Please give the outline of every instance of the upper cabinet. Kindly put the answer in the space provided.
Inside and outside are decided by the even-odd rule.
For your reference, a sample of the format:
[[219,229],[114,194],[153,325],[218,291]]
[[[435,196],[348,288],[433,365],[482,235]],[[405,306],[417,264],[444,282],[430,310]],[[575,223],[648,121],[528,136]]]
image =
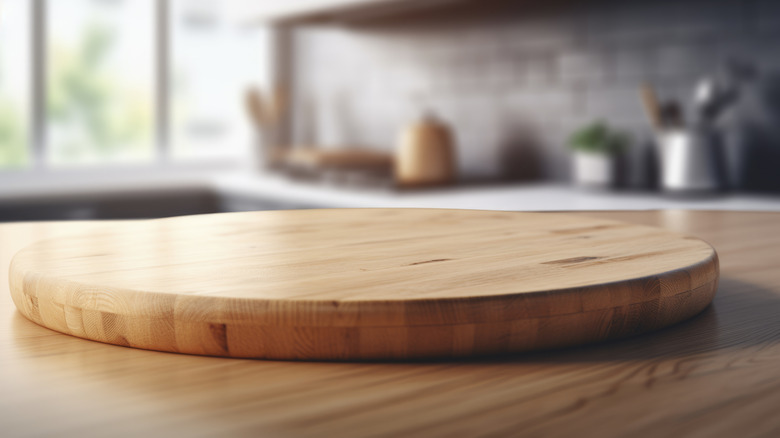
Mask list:
[[358,21],[364,19],[371,19],[401,13],[406,13],[464,1],[465,0],[230,0],[230,15],[235,22],[243,24],[285,24]]

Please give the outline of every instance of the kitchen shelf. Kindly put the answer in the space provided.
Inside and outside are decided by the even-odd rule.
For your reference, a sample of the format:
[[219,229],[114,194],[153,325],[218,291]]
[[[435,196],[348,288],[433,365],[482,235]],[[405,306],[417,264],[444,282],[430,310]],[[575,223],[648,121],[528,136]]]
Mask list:
[[407,14],[446,6],[457,3],[462,3],[468,0],[290,0],[279,2],[240,2],[233,6],[230,14],[234,21],[241,23],[258,24],[301,24],[349,22],[387,17],[400,14]]

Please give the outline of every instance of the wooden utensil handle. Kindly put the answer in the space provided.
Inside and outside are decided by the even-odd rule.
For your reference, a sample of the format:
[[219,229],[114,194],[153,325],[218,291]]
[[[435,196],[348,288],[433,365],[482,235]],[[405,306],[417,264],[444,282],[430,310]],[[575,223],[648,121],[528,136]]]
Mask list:
[[663,124],[660,112],[660,106],[655,92],[651,85],[647,84],[643,84],[640,91],[642,102],[649,120],[654,128],[659,129],[663,129]]

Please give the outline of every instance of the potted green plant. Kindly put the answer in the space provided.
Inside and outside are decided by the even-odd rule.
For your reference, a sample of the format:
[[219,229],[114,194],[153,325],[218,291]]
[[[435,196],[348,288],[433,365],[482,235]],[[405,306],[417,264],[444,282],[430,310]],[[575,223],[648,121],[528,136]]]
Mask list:
[[618,157],[628,148],[629,140],[627,134],[611,129],[604,121],[598,121],[589,124],[574,132],[569,139],[569,146],[573,153],[573,179],[579,185],[589,187],[597,187],[601,188],[614,186],[617,181],[617,167]]

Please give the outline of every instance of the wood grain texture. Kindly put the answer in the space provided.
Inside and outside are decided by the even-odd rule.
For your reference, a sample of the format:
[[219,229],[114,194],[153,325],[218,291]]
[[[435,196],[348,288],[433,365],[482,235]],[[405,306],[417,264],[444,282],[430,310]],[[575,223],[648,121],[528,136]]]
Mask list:
[[627,339],[583,347],[469,360],[453,360],[404,363],[276,362],[171,354],[90,342],[43,328],[17,313],[8,289],[8,269],[12,255],[32,242],[59,236],[115,229],[120,222],[73,222],[0,224],[0,424],[3,437],[57,436],[62,437],[106,436],[355,437],[485,437],[508,436],[541,437],[776,437],[780,431],[780,366],[780,213],[649,211],[645,212],[586,212],[577,215],[660,227],[703,238],[718,249],[721,273],[719,289],[712,305],[696,318],[663,330]]
[[218,356],[287,359],[362,360],[474,356],[553,348],[629,336],[674,324],[701,312],[711,301],[718,286],[718,260],[714,249],[703,241],[661,229],[568,215],[444,210],[375,210],[280,211],[211,215],[125,223],[110,230],[45,240],[25,248],[14,257],[10,270],[11,293],[20,312],[34,322],[60,332],[101,342],[154,350]]

